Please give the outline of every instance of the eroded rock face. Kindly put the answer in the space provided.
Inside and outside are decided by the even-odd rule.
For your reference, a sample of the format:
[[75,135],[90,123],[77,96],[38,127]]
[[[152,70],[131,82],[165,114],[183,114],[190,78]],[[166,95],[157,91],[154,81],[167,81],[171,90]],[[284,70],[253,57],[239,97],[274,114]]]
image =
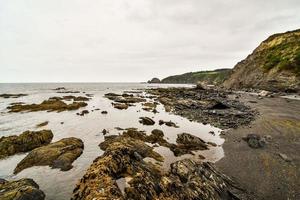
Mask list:
[[1,178],[0,183],[0,199],[3,200],[44,200],[45,198],[45,194],[40,190],[38,185],[31,179],[22,179],[15,181],[7,181]]
[[51,112],[55,111],[60,112],[70,110],[76,110],[82,107],[88,106],[87,105],[87,103],[83,102],[75,102],[68,104],[67,104],[63,101],[59,99],[53,98],[51,99],[46,100],[39,104],[22,104],[12,105],[6,108],[9,109],[9,112],[19,112],[26,111],[30,112],[41,111],[46,111]]
[[30,152],[17,166],[14,171],[14,174],[16,174],[27,168],[34,166],[49,166],[53,168],[59,168],[64,171],[71,169],[73,161],[75,160],[82,154],[84,146],[83,141],[77,138],[72,137],[70,138],[65,138],[51,144],[37,148]]
[[0,159],[19,153],[27,152],[38,147],[49,144],[53,138],[53,134],[51,130],[43,130],[39,131],[26,131],[21,134],[18,136],[14,135],[14,136],[1,137],[0,140]]
[[[228,178],[220,173],[209,163],[197,163],[188,159],[178,161],[172,164],[169,172],[164,172],[159,165],[151,162],[147,162],[143,160],[146,157],[151,157],[157,160],[163,159],[159,154],[153,151],[153,148],[147,145],[141,140],[121,135],[123,136],[112,136],[106,137],[104,142],[100,144],[101,149],[106,151],[103,155],[94,160],[93,164],[89,168],[84,176],[76,186],[73,192],[73,200],[101,199],[105,200],[116,199],[120,200],[127,199],[135,199],[139,200],[158,199],[167,200],[174,199],[178,200],[185,199],[189,200],[200,199],[240,199],[239,195],[244,193]],[[128,178],[129,180],[127,185],[122,192],[118,186],[117,180],[121,178]],[[161,136],[160,132],[155,131],[157,135]]]

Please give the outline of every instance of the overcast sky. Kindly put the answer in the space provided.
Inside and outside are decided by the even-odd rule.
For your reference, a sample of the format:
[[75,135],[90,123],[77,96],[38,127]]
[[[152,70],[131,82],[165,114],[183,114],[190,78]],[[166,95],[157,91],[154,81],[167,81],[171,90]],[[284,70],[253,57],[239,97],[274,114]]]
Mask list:
[[245,58],[263,40],[271,34],[300,28],[300,0],[154,0],[11,0],[0,0],[0,82],[128,82],[145,81],[153,77],[162,78],[171,75],[194,71],[207,70],[219,68],[231,68],[239,61]]

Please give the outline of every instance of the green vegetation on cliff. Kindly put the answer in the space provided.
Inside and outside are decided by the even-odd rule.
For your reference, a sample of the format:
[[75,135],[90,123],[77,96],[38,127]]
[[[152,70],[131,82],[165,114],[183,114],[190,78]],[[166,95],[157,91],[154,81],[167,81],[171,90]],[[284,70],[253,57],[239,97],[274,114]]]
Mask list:
[[268,38],[264,43],[265,48],[262,49],[261,55],[261,59],[263,59],[263,63],[262,68],[266,71],[272,70],[271,69],[279,71],[286,70],[300,74],[300,36],[295,30],[294,34],[289,34],[283,35],[277,34]]
[[249,56],[240,62],[233,68],[232,73],[229,78],[225,81],[223,85],[228,88],[236,89],[247,88],[256,88],[274,91],[300,91],[300,29],[296,30],[272,35],[260,44]]
[[216,69],[218,70],[211,71],[207,71],[191,72],[179,75],[170,76],[162,80],[161,83],[172,83],[179,84],[192,83],[203,82],[209,84],[219,84],[223,82],[229,75],[231,70],[229,69]]

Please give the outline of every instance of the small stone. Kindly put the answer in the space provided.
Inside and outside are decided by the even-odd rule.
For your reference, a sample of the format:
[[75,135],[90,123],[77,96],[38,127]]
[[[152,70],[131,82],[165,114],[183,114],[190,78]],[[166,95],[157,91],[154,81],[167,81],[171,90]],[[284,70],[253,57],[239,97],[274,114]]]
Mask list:
[[287,162],[291,162],[293,160],[286,155],[286,154],[281,153],[277,154],[285,161]]
[[105,135],[109,132],[105,129],[102,130],[103,135]]

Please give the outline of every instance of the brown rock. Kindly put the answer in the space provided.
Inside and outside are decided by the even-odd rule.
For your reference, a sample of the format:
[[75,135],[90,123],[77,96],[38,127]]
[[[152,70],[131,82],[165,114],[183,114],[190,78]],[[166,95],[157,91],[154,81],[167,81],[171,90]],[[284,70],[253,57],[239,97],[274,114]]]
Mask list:
[[58,141],[42,147],[37,148],[30,152],[17,166],[14,171],[14,174],[16,174],[27,168],[34,166],[49,166],[53,168],[59,168],[64,171],[71,169],[73,161],[75,160],[82,154],[84,146],[82,140],[76,138],[70,137],[72,138],[65,138]]
[[15,181],[7,181],[1,178],[0,183],[0,199],[5,200],[44,200],[45,196],[44,192],[40,190],[38,185],[31,179],[22,179]]
[[1,137],[0,140],[0,159],[19,153],[23,153],[50,143],[53,137],[53,134],[51,130],[42,130],[40,131],[26,131],[21,134],[18,136],[14,135],[14,136]]

